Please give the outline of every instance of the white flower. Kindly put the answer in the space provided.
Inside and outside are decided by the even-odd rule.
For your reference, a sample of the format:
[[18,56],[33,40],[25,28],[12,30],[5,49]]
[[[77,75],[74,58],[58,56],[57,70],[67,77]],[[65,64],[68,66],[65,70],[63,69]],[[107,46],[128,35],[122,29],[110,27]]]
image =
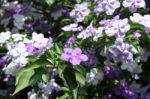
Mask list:
[[13,48],[8,51],[8,55],[9,55],[15,58],[15,57],[24,56],[28,56],[27,48],[26,47],[24,43],[22,42],[20,42],[13,47],[15,48],[11,47]]
[[130,20],[137,23],[144,25],[146,28],[150,28],[150,22],[149,18],[150,20],[150,15],[145,15],[143,16],[138,13],[134,13],[133,16],[130,16]]
[[13,62],[10,63],[6,66],[3,68],[3,70],[5,73],[6,74],[10,75],[15,76],[17,71],[18,71],[18,67],[14,65],[17,65]]
[[41,48],[46,47],[49,40],[47,39],[49,38],[44,38],[44,35],[42,34],[38,34],[34,32],[32,35],[32,39],[34,43],[33,46],[37,48]]
[[104,76],[103,72],[98,72],[96,68],[92,68],[94,69],[91,69],[90,73],[87,73],[86,78],[88,83],[94,85],[98,84],[99,82],[103,80],[103,76]]
[[10,39],[10,37],[11,33],[8,31],[6,32],[1,32],[0,35],[0,44],[2,44],[6,43],[6,41]]
[[36,92],[32,89],[31,91],[27,93],[28,95],[28,99],[39,99],[37,93],[34,93]]
[[25,36],[26,35],[22,35],[18,33],[14,34],[12,34],[13,41],[17,42],[23,40]]
[[111,27],[106,27],[105,30],[106,34],[110,36],[116,35],[114,36],[120,37],[124,36],[127,31],[130,30],[130,25],[128,23],[128,19],[127,18],[120,20],[116,20],[113,22]]
[[17,66],[23,67],[28,63],[28,59],[26,57],[22,56],[18,57],[17,58],[13,60],[14,64],[19,65]]
[[103,32],[104,28],[103,27],[99,27],[96,31],[94,35],[94,36],[93,40],[95,41],[99,40],[97,39],[103,36]]
[[82,26],[78,26],[78,24],[76,23],[74,23],[63,27],[62,30],[67,31],[80,31],[84,28]]

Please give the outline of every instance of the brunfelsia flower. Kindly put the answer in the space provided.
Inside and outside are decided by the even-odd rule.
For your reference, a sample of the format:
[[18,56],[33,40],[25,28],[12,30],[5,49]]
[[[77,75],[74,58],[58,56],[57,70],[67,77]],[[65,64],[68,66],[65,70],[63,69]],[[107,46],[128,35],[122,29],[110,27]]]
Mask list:
[[78,4],[76,4],[74,9],[70,12],[70,16],[73,17],[75,17],[77,21],[78,22],[82,22],[86,16],[90,13],[90,10],[88,9],[88,5],[85,1],[84,3]]
[[131,45],[127,43],[125,43],[123,42],[123,38],[117,38],[114,45],[110,47],[108,52],[107,57],[110,59],[112,59],[117,62],[128,62],[126,63],[133,61],[133,54],[137,53],[137,50]]
[[97,85],[99,82],[103,80],[103,77],[104,75],[102,71],[101,72],[97,72],[99,71],[95,68],[94,68],[90,70],[90,73],[87,73],[86,78],[88,83],[93,85]]
[[103,32],[104,28],[102,27],[98,27],[100,28],[97,28],[95,33],[94,34],[93,40],[96,41],[98,41],[98,37],[99,38],[103,36]]
[[67,41],[65,45],[65,47],[70,47],[70,45],[72,45],[75,41],[76,37],[75,39],[75,35],[72,35]]
[[130,30],[130,25],[128,23],[128,19],[126,18],[124,19],[120,20],[122,19],[118,20],[114,20],[111,26],[110,27],[106,27],[105,30],[106,34],[110,36],[114,36],[115,35],[117,37],[124,37],[125,33],[129,30]]
[[45,99],[49,99],[49,95],[52,94],[52,91],[59,91],[60,90],[60,86],[55,82],[55,79],[51,79],[50,82],[46,83],[47,84],[43,83],[39,83],[39,88],[41,88],[43,93],[42,94],[43,98]]
[[87,61],[88,59],[88,57],[84,54],[82,54],[82,52],[80,48],[74,48],[76,49],[68,48],[64,48],[64,51],[61,56],[61,59],[68,62],[72,63],[74,65],[78,65],[83,61]]
[[36,48],[40,48],[39,49],[47,46],[48,40],[48,38],[45,38],[43,34],[38,34],[34,32],[32,35],[32,39],[34,43],[33,42],[33,46]]
[[120,7],[120,3],[119,0],[96,0],[97,5],[95,9],[94,8],[94,13],[95,11],[96,15],[98,15],[103,12],[106,12],[107,15],[112,15],[116,9]]
[[138,13],[134,13],[133,16],[130,16],[130,20],[137,23],[142,24],[144,26],[146,27],[144,28],[150,29],[150,15],[145,15],[143,16]]
[[7,31],[8,32],[1,32],[0,35],[0,44],[4,44],[5,43],[10,39],[11,35],[11,33]]
[[72,32],[79,31],[80,31],[84,28],[82,26],[78,26],[78,24],[76,23],[72,24],[71,24],[63,27],[62,30],[67,31],[74,31]]
[[121,80],[119,84],[117,86],[113,87],[113,92],[118,96],[122,96],[126,99],[138,99],[137,94],[134,92],[133,91],[129,86],[125,80]]
[[96,32],[96,28],[93,26],[92,21],[90,24],[85,30],[81,31],[77,37],[78,38],[86,39],[92,36],[94,32],[95,33]]
[[145,1],[143,0],[124,0],[123,2],[123,6],[126,7],[128,7],[131,13],[132,12],[136,12],[138,8],[145,8],[146,4],[145,6]]

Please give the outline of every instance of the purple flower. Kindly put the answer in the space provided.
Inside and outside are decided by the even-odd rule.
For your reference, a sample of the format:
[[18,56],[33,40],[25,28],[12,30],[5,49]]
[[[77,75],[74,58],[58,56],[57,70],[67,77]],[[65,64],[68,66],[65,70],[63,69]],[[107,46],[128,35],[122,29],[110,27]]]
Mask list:
[[106,34],[110,36],[114,36],[115,35],[117,37],[124,37],[125,33],[129,30],[130,30],[130,25],[128,23],[128,19],[126,18],[124,19],[120,20],[122,19],[116,20],[114,20],[111,24],[111,26],[105,28],[105,30]]
[[3,56],[4,57],[0,57],[0,68],[4,66],[6,62],[6,58]]
[[74,65],[78,65],[83,61],[87,61],[88,59],[88,57],[84,54],[82,54],[82,52],[80,48],[70,49],[72,48],[64,48],[64,53],[62,53],[61,58],[62,60],[72,63]]
[[86,16],[90,13],[90,10],[88,8],[88,4],[84,2],[85,3],[80,4],[76,4],[74,9],[70,12],[70,16],[73,17],[75,17],[77,21],[78,22],[82,22]]
[[67,41],[65,45],[65,47],[71,47],[69,46],[75,42],[75,35],[72,35]]
[[117,86],[113,87],[113,92],[118,96],[122,96],[126,99],[138,99],[137,94],[134,93],[131,88],[130,88],[125,80],[121,80],[119,84]]
[[135,37],[140,38],[141,36],[139,29],[138,31],[137,29],[134,33]]
[[111,65],[107,64],[104,66],[104,73],[106,77],[111,78],[117,78],[121,76],[120,74],[121,74],[119,71],[114,69]]
[[110,59],[112,59],[117,62],[121,61],[122,62],[128,62],[126,63],[133,61],[133,54],[137,52],[135,48],[133,46],[126,43],[124,43],[122,38],[118,38],[115,42],[116,43],[112,46],[110,48],[108,52],[107,57]]
[[94,27],[93,26],[92,21],[91,23],[85,30],[81,31],[77,37],[79,38],[86,39],[92,36],[92,34],[96,32],[96,28]]
[[143,0],[124,0],[123,2],[123,6],[126,7],[128,7],[131,13],[132,12],[136,12],[137,8],[145,8],[145,1]]
[[28,43],[26,44],[27,52],[30,54],[35,54],[36,52],[36,48],[34,48],[32,43]]
[[95,11],[96,15],[98,15],[103,12],[106,12],[107,15],[112,15],[116,9],[120,7],[120,3],[119,0],[96,0],[97,5],[95,9],[94,8],[94,13]]

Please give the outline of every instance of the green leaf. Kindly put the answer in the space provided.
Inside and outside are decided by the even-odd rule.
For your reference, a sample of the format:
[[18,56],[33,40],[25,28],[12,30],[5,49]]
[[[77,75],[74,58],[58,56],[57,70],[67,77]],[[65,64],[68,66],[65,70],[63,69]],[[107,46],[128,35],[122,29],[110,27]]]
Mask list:
[[25,67],[20,69],[17,74],[16,77],[16,84],[17,86],[18,81],[23,73],[26,72],[27,72],[34,69],[47,65],[49,63],[46,61],[41,59],[33,63],[28,65],[28,66]]
[[77,84],[75,74],[73,69],[68,67],[67,69],[66,67],[63,73],[64,79],[65,77],[66,82],[69,87],[70,90],[72,90],[76,88],[77,86]]
[[83,85],[85,85],[86,80],[85,77],[81,72],[77,71],[76,70],[75,74],[77,81]]
[[34,62],[39,59],[39,57],[31,55],[32,56],[29,56],[27,57],[29,62]]
[[47,74],[42,74],[42,78],[44,82],[48,82],[49,80],[49,75]]
[[23,89],[29,86],[30,84],[30,80],[31,78],[34,74],[35,73],[34,70],[28,70],[30,71],[26,71],[21,74],[17,80],[18,80],[16,86],[15,92],[12,94],[14,95]]
[[50,5],[54,3],[54,0],[46,0],[46,3]]

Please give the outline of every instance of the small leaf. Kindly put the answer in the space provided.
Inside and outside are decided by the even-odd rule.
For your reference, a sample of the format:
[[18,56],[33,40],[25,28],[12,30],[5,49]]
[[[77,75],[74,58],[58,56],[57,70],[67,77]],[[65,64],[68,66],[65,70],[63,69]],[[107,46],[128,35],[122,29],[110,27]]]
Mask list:
[[47,74],[42,74],[42,78],[44,82],[48,82],[49,80],[49,75]]

